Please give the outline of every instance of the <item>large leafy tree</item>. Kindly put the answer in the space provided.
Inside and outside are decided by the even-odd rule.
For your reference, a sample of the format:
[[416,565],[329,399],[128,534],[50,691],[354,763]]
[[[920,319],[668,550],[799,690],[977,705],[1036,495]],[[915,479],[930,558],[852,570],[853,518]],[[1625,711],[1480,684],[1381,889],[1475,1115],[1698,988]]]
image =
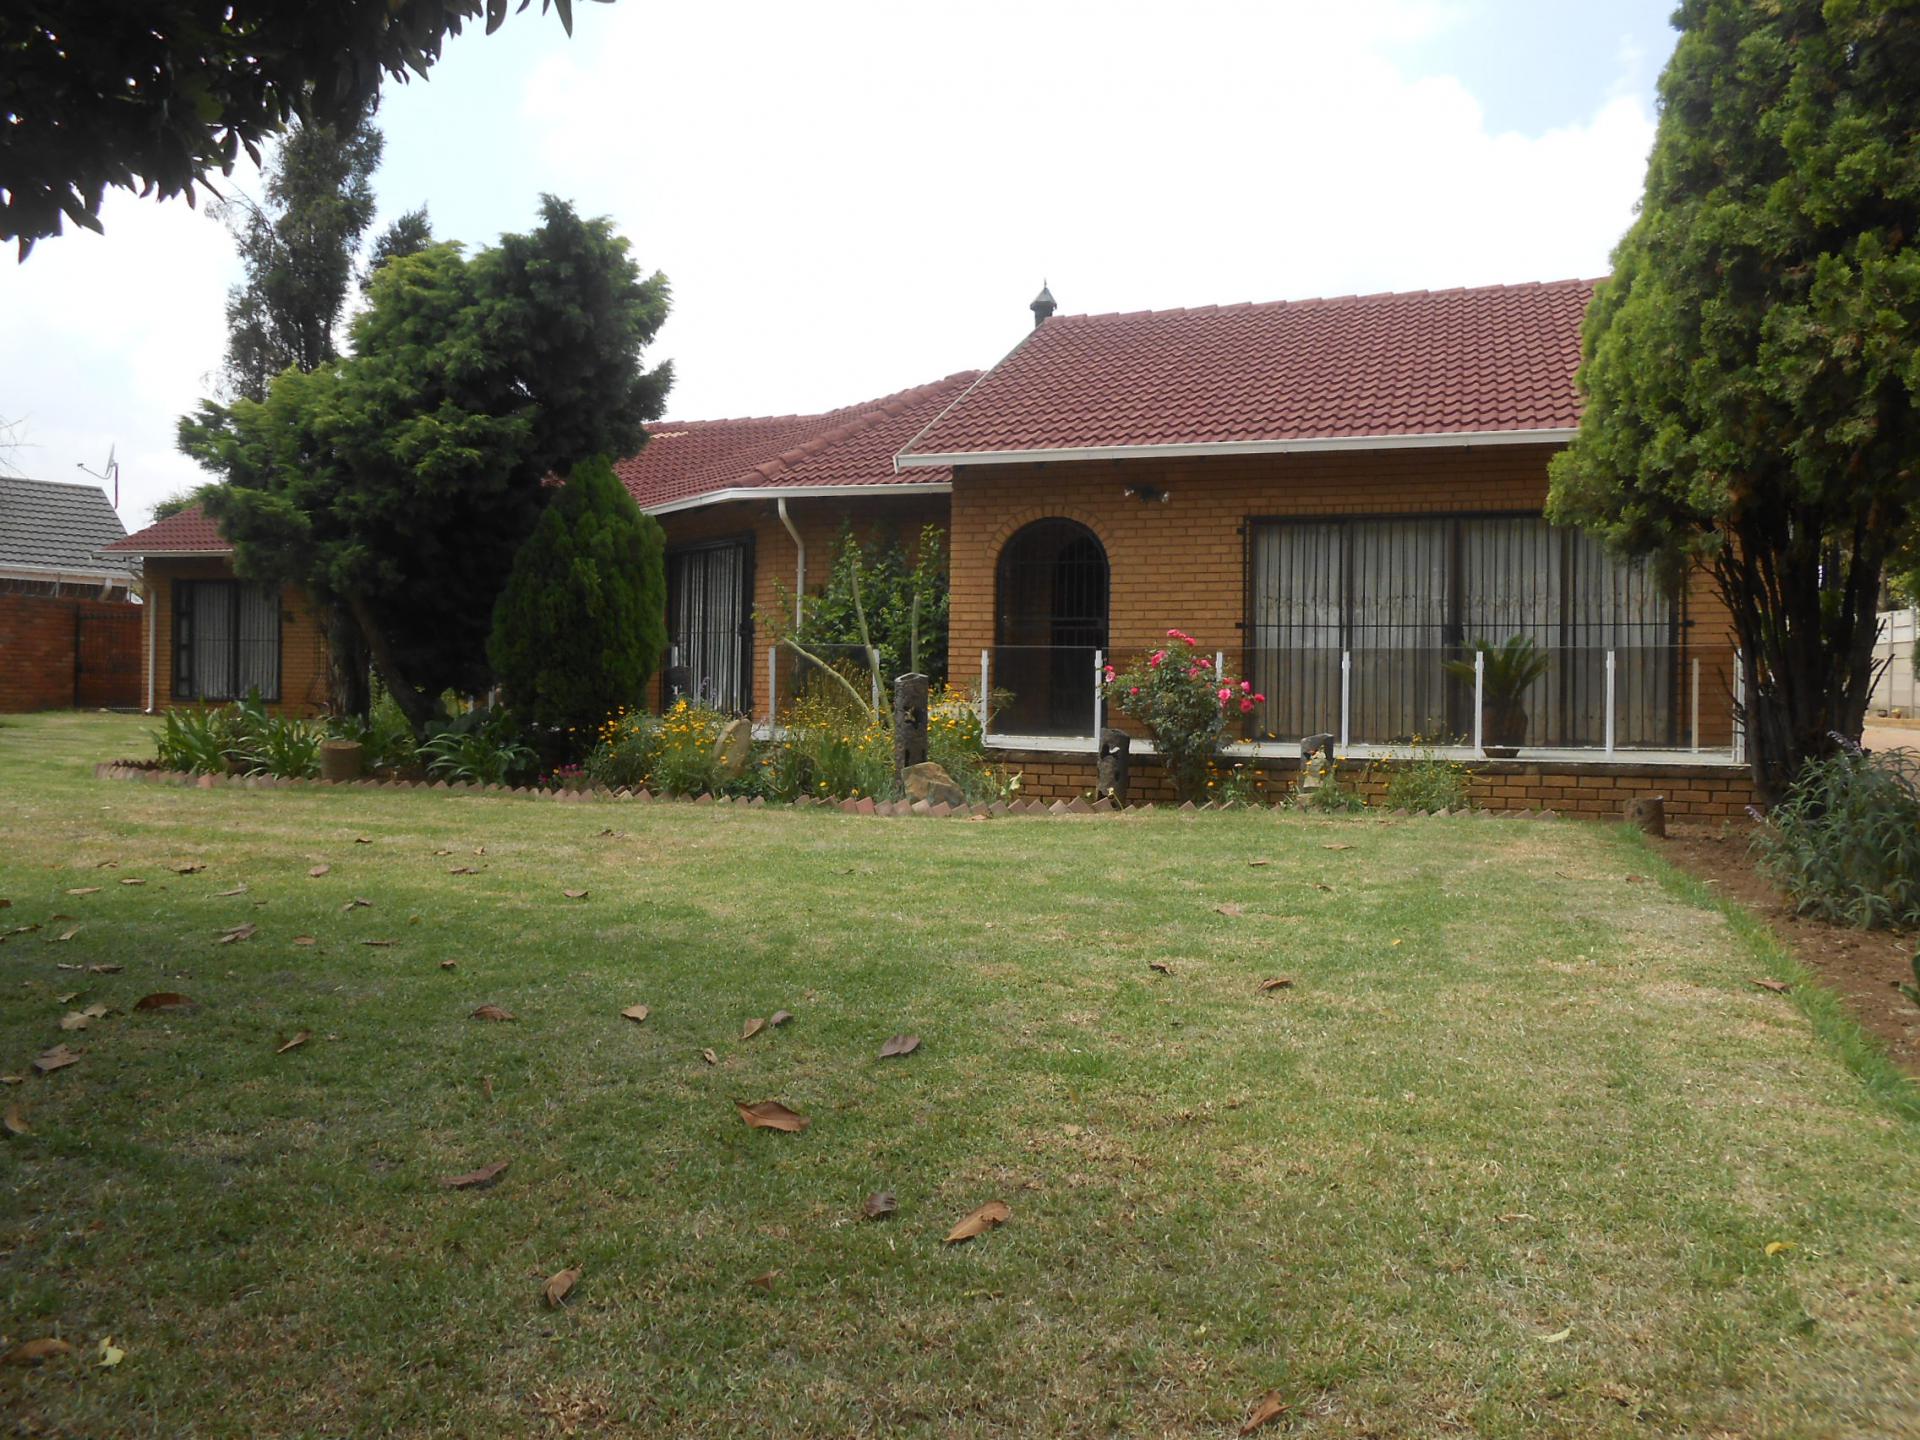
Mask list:
[[495,675],[515,710],[534,723],[575,737],[566,748],[578,754],[600,723],[622,706],[639,706],[666,645],[665,536],[658,522],[640,511],[604,457],[577,465],[515,557],[511,575],[495,606],[489,652]]
[[[61,233],[63,218],[98,232],[102,195],[109,186],[189,200],[214,172],[229,173],[243,149],[258,163],[263,141],[296,120],[343,126],[366,112],[385,76],[423,75],[439,57],[444,40],[483,15],[489,34],[527,0],[253,0],[9,0],[0,10],[0,237],[18,240],[22,259],[36,240]],[[543,13],[551,7],[571,34],[571,0],[540,0]]]
[[351,354],[306,373],[291,369],[273,380],[264,401],[207,402],[181,422],[181,449],[225,480],[206,500],[232,542],[238,571],[253,578],[297,583],[350,616],[384,682],[416,728],[434,719],[442,689],[478,692],[491,684],[485,646],[494,606],[515,555],[552,493],[545,482],[592,455],[633,454],[645,442],[644,422],[661,414],[671,367],[642,368],[641,356],[667,314],[668,292],[663,276],[642,277],[607,220],[581,220],[566,203],[545,197],[540,227],[465,258],[457,245],[438,244],[381,266],[351,330]]
[[1912,539],[1920,496],[1920,16],[1911,0],[1684,0],[1675,16],[1682,35],[1660,83],[1663,107],[1639,216],[1622,241],[1587,317],[1580,381],[1587,399],[1579,436],[1552,466],[1553,515],[1587,525],[1627,552],[1706,566],[1730,610],[1745,669],[1747,730],[1761,794],[1777,799],[1805,761],[1831,749],[1831,734],[1859,735],[1870,690],[1875,611],[1883,568]]

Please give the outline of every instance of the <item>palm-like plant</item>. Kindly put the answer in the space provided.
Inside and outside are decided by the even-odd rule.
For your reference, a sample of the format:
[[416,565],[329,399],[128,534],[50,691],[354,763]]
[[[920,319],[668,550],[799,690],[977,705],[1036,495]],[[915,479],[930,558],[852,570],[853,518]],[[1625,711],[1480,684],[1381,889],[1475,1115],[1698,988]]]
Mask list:
[[[1476,639],[1469,648],[1484,655],[1481,682],[1488,743],[1501,746],[1517,746],[1523,740],[1527,722],[1523,701],[1527,690],[1548,671],[1551,658],[1528,636],[1516,633],[1497,646],[1484,639]],[[1476,668],[1473,659],[1443,661],[1445,671],[1468,681],[1475,680]]]

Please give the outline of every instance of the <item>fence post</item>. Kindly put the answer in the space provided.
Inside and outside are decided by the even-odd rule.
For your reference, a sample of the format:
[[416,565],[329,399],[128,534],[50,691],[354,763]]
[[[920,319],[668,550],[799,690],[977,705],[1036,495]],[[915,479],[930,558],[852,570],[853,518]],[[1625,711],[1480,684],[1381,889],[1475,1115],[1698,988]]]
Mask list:
[[1224,682],[1224,651],[1217,649],[1215,657],[1215,682],[1216,688]]
[[983,648],[980,661],[980,683],[977,701],[979,724],[983,740],[987,736],[990,714],[989,694],[990,690],[990,650]]
[[1604,747],[1606,755],[1611,756],[1615,753],[1615,692],[1616,686],[1615,663],[1615,651],[1610,648],[1605,652],[1605,712]]
[[1093,659],[1093,708],[1091,733],[1095,740],[1097,749],[1100,732],[1102,728],[1104,651],[1096,648]]
[[1350,692],[1351,658],[1350,651],[1343,650],[1341,654],[1340,742],[1342,753],[1350,746]]
[[1737,763],[1745,762],[1746,737],[1744,721],[1745,695],[1745,674],[1742,653],[1736,648],[1734,655],[1733,693],[1734,705],[1732,739],[1733,760]]
[[1690,747],[1692,753],[1698,754],[1700,750],[1700,704],[1701,660],[1697,655],[1691,658],[1690,673]]
[[1473,748],[1477,753],[1483,749],[1484,693],[1484,651],[1475,650],[1474,662]]

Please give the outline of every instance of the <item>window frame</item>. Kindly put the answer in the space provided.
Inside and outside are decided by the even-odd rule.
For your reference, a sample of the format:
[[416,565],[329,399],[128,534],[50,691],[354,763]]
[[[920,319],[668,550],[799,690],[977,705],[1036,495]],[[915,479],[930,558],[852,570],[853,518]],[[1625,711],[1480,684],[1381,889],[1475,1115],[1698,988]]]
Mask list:
[[[257,584],[232,577],[178,578],[173,581],[171,596],[172,661],[171,698],[204,704],[208,699],[192,662],[194,640],[193,627],[199,616],[200,594],[207,592],[224,591],[228,610],[227,685],[230,695],[212,698],[219,703],[246,698],[239,686],[241,667],[240,615],[244,588]],[[285,617],[281,590],[272,586],[273,624],[273,682],[271,691],[261,690],[261,700],[266,703],[280,703],[284,689],[284,635]],[[264,592],[271,587],[255,585]]]

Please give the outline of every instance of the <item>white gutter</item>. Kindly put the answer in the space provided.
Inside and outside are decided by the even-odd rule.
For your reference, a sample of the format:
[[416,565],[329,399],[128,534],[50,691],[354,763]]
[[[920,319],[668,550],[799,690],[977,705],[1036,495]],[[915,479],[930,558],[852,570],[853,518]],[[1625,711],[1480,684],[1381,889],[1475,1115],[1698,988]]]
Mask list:
[[1531,444],[1565,444],[1577,436],[1577,428],[1558,428],[1241,441],[1096,446],[895,455],[895,471],[916,468],[1095,460],[1115,460],[1395,450]]
[[157,709],[156,681],[158,648],[157,607],[155,603],[152,582],[143,576],[140,582],[140,592],[143,603],[143,623],[147,638],[146,653],[146,699],[145,714],[155,714]]
[[796,585],[794,601],[794,623],[796,631],[801,627],[803,615],[802,608],[806,585],[806,549],[804,541],[790,517],[787,506],[787,495],[776,496],[777,515],[796,546],[797,558]]
[[825,485],[786,487],[742,487],[704,493],[697,496],[640,507],[645,513],[657,516],[721,503],[788,498],[810,498],[855,495],[947,494],[952,490],[950,481],[917,481],[851,485]]
[[117,585],[132,585],[135,576],[128,570],[82,569],[23,564],[0,566],[0,578],[21,579],[35,581],[49,581],[56,584],[68,581],[98,582],[105,588]]

